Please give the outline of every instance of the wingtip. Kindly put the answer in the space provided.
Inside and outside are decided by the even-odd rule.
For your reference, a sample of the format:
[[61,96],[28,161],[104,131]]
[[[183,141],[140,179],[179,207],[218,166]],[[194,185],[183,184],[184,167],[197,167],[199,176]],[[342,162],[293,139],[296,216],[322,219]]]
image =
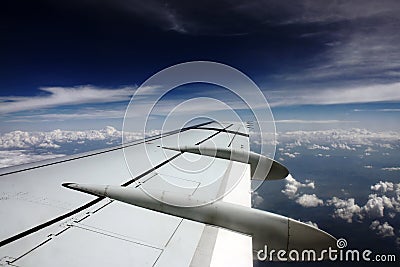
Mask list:
[[272,165],[267,175],[266,180],[278,180],[285,179],[290,173],[287,167],[280,163],[274,160],[273,159]]

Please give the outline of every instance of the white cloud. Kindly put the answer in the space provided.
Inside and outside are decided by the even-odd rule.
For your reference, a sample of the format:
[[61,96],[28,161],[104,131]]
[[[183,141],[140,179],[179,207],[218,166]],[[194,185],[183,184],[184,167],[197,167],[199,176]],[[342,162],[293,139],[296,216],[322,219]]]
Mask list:
[[308,147],[309,150],[317,150],[315,149],[324,150],[330,150],[330,149],[329,147],[315,144],[312,144],[314,145]]
[[[100,141],[109,140],[122,141],[122,132],[117,130],[114,127],[108,126],[103,129],[99,130],[73,131],[57,130],[49,132],[34,132],[14,131],[0,135],[0,149],[31,148],[37,147],[40,148],[58,148],[61,143],[89,141]],[[125,132],[124,134],[127,141],[131,141],[140,139],[144,137],[142,133],[136,132]],[[158,131],[149,133],[150,134],[158,134]]]
[[[305,146],[309,149],[316,149],[327,150],[326,148],[332,149],[351,150],[355,151],[355,147],[362,145],[367,146],[372,148],[377,146],[381,147],[383,146],[387,148],[398,148],[400,137],[400,132],[390,131],[375,132],[364,129],[354,128],[349,130],[341,129],[336,129],[313,131],[290,131],[277,133],[277,142],[284,144],[288,148]],[[273,139],[272,136],[267,136],[265,142]]]
[[48,159],[65,156],[64,154],[54,154],[50,153],[46,154],[36,154],[25,150],[21,150],[1,151],[0,149],[0,168],[29,163]]
[[378,215],[385,215],[384,212],[386,209],[388,212],[400,212],[400,183],[396,184],[392,182],[384,181],[380,181],[380,182],[370,187],[372,190],[378,193],[374,194],[370,194],[367,203],[364,207],[366,212],[371,211],[373,213],[366,213],[371,217],[379,212]]
[[296,203],[297,203],[304,207],[316,207],[324,204],[323,200],[318,198],[315,194],[304,194],[302,195],[296,199]]
[[377,144],[379,147],[384,148],[390,149],[394,149],[394,147],[390,144]]
[[302,206],[307,208],[320,206],[324,204],[323,200],[319,198],[314,194],[300,194],[299,189],[304,188],[315,189],[315,183],[312,181],[308,179],[305,180],[305,184],[300,182],[295,179],[289,174],[289,176],[285,179],[286,183],[284,190],[280,191],[283,193],[290,199],[296,200],[295,201],[295,202]]
[[330,147],[336,148],[334,149],[350,150],[350,151],[353,150],[354,152],[355,148],[353,148],[349,147],[346,143],[334,143],[330,145],[332,146]]
[[[315,56],[311,61],[309,67],[304,67],[303,71],[287,76],[288,80],[297,81],[322,81],[349,80],[353,82],[339,88],[331,88],[331,94],[319,88],[315,90],[316,95],[314,100],[311,92],[304,98],[311,97],[308,101],[317,104],[316,99],[321,101],[341,103],[351,102],[355,103],[362,102],[390,101],[390,90],[396,87],[396,83],[388,84],[388,81],[397,81],[400,74],[399,69],[400,48],[394,44],[399,43],[398,26],[399,19],[397,15],[400,7],[398,1],[385,1],[378,6],[375,1],[363,1],[361,5],[359,1],[347,1],[334,4],[327,9],[331,11],[329,18],[324,15],[313,15],[311,21],[319,21],[320,17],[325,21],[346,21],[345,26],[337,28],[335,32],[330,31],[318,33],[331,40],[325,43],[325,49],[323,53]],[[361,12],[356,12],[349,6],[363,6]],[[399,94],[393,90],[394,101],[398,100]],[[317,14],[316,10],[321,6],[308,7]],[[315,5],[316,1],[309,1],[307,6]],[[298,14],[302,19],[307,12]],[[337,95],[332,93],[337,90]],[[303,19],[293,21],[305,21]],[[377,90],[373,93],[373,87]],[[306,16],[305,20],[310,21]],[[301,99],[302,102],[308,99]],[[299,92],[300,97],[303,92]],[[298,96],[293,94],[293,98]]]
[[[108,126],[103,129],[99,130],[73,131],[60,130],[56,130],[49,132],[33,132],[15,131],[3,134],[0,135],[0,168],[5,167],[33,162],[57,157],[64,156],[64,154],[56,154],[50,153],[44,154],[35,152],[35,149],[58,149],[63,145],[75,142],[77,144],[83,144],[87,141],[103,141],[109,144],[117,144],[122,142],[122,132],[110,126]],[[142,139],[144,135],[138,132],[124,132],[125,140],[128,141],[132,141]],[[148,135],[156,135],[160,132],[155,130],[146,134]]]
[[378,220],[374,220],[371,224],[369,228],[372,230],[376,230],[378,235],[382,237],[390,237],[395,236],[394,229],[391,225],[388,224],[388,222],[384,222],[382,225]]
[[[305,223],[314,227],[318,229],[319,228],[317,224],[318,223],[315,223],[311,221],[306,221],[303,223]],[[300,219],[299,221],[301,221]]]
[[385,196],[380,197],[376,194],[370,194],[367,202],[362,208],[362,212],[372,218],[376,218],[383,217],[384,215],[384,211],[385,207],[389,208],[393,208],[393,206],[390,199]]
[[93,103],[106,103],[124,101],[129,101],[134,91],[135,87],[126,87],[115,89],[97,87],[90,85],[84,85],[86,86],[64,87],[43,87],[39,89],[46,94],[36,96],[12,97],[0,97],[1,106],[0,107],[0,114],[10,113],[19,111],[32,110],[55,107],[58,106],[73,105]]
[[[227,96],[222,102],[215,98],[203,97],[194,97],[190,99],[168,98],[158,99],[157,92],[159,93],[160,86],[148,87],[140,87],[140,91],[136,91],[133,101],[130,106],[129,112],[125,114],[128,102],[133,92],[133,88],[111,89],[104,89],[91,86],[85,87],[57,88],[52,95],[48,95],[35,97],[24,97],[20,98],[6,97],[2,100],[13,100],[0,108],[0,115],[2,112],[2,108],[7,109],[2,113],[8,113],[25,110],[31,110],[55,107],[66,105],[74,105],[95,103],[118,102],[110,106],[79,106],[74,108],[74,110],[67,109],[66,111],[58,110],[51,113],[15,114],[12,116],[6,116],[4,122],[26,122],[49,121],[60,121],[81,119],[102,119],[143,118],[149,116],[173,116],[171,117],[205,114],[209,114],[213,112],[223,111],[231,113],[230,115],[225,114],[227,120],[232,120],[233,116],[232,109],[244,109],[249,108],[242,102]],[[62,91],[68,92],[65,96],[58,91]],[[219,94],[210,90],[211,95]]]
[[264,201],[263,197],[258,194],[258,192],[253,192],[252,197],[252,206],[256,208],[260,206],[263,202]]
[[[345,21],[345,29],[348,29],[350,24],[354,29],[354,24],[361,20],[367,26],[383,17],[388,17],[395,20],[398,8],[395,1],[386,1],[378,4],[372,1],[363,1],[361,6],[358,1],[332,2],[327,3],[316,1],[296,1],[296,5],[282,1],[217,1],[218,5],[216,5],[215,1],[205,2],[203,8],[212,10],[213,18],[211,21],[208,16],[199,16],[194,13],[200,8],[196,5],[190,5],[182,4],[178,1],[170,1],[167,5],[162,1],[131,1],[117,0],[113,2],[115,9],[119,9],[125,12],[129,12],[144,19],[165,30],[172,30],[182,34],[193,34],[210,35],[220,34],[224,35],[237,34],[244,34],[251,32],[255,29],[261,30],[265,27],[269,27],[278,25],[297,24],[306,25],[313,24],[324,25],[341,25]],[[231,15],[227,19],[224,15],[224,10],[229,10]],[[315,32],[304,33],[305,36],[315,34]],[[343,33],[338,36],[341,41],[344,38]],[[243,21],[243,23],[238,24],[234,21]],[[250,27],[246,21],[251,21]]]
[[295,120],[291,119],[293,120],[275,120],[275,123],[279,123],[296,124],[325,124],[342,123],[354,123],[359,121],[350,121],[332,120]]
[[290,158],[295,158],[296,156],[297,155],[288,152],[284,152],[286,153],[283,153],[283,155],[288,156]]
[[400,112],[400,109],[355,109],[352,111],[359,112],[366,112],[364,111],[368,112],[372,111],[383,112]]
[[394,184],[392,182],[382,181],[378,181],[380,182],[376,184],[372,186],[371,185],[371,190],[376,191],[380,191],[378,192],[384,193],[394,191]]
[[367,216],[370,218],[381,218],[387,215],[390,217],[395,217],[396,212],[400,212],[400,184],[394,184],[393,182],[381,181],[378,183],[371,186],[371,190],[377,192],[369,195],[366,203],[362,206],[357,205],[354,198],[350,198],[346,200],[334,197],[330,200],[326,201],[327,205],[335,208],[333,216],[343,219],[350,223],[352,222],[354,216],[362,219]]
[[328,154],[324,155],[320,153],[319,153],[314,156],[319,157],[330,157],[330,155]]
[[[182,34],[187,33],[188,30],[187,27],[193,27],[197,24],[193,20],[192,16],[183,16],[182,9],[176,10],[180,6],[173,3],[166,4],[161,1],[135,1],[115,0],[112,7],[123,10],[123,15],[127,12],[133,13],[134,16],[138,16],[148,21],[152,22],[155,26],[160,27],[165,30],[169,30],[175,31]],[[92,2],[98,4],[100,3]]]
[[390,167],[386,168],[382,168],[382,170],[389,171],[400,171],[400,167]]
[[283,193],[291,199],[294,199],[298,197],[299,196],[298,191],[301,188],[308,188],[315,189],[315,185],[314,182],[309,181],[311,182],[302,183],[293,178],[290,174],[289,174],[287,178],[285,180],[286,182],[285,189],[281,191]]
[[55,149],[60,148],[60,145],[52,143],[51,141],[46,141],[48,140],[44,141],[44,142],[39,144],[38,147],[41,148],[50,148]]
[[[6,119],[5,122],[40,122],[57,121],[61,121],[79,119],[116,119],[114,118],[120,119],[124,118],[125,114],[125,105],[124,108],[107,110],[105,109],[92,109],[88,108],[78,109],[74,109],[74,113],[52,113],[44,114],[26,115],[22,115],[14,116],[10,119]],[[137,114],[128,114],[129,118]],[[139,114],[136,116],[140,116],[143,114]]]
[[361,208],[355,203],[355,199],[354,198],[350,198],[345,200],[335,197],[331,198],[333,199],[327,200],[327,204],[328,206],[332,206],[335,208],[333,216],[335,218],[340,218],[347,221],[349,223],[353,222],[353,217],[356,216],[360,217]]
[[400,83],[393,83],[391,84],[380,84],[361,86],[342,88],[334,88],[321,90],[320,88],[313,90],[308,89],[304,90],[292,90],[284,91],[286,90],[275,91],[270,93],[270,104],[272,107],[277,106],[306,105],[310,104],[317,105],[339,104],[362,103],[366,103],[388,101],[400,101]]

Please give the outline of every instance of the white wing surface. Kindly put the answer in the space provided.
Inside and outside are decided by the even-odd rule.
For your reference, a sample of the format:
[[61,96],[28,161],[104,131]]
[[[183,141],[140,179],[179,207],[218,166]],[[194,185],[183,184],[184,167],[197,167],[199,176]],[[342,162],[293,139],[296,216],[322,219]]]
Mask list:
[[[85,194],[62,187],[63,183],[71,181],[82,184],[103,184],[143,189],[158,197],[160,192],[166,195],[187,194],[198,200],[207,201],[223,196],[222,192],[240,180],[239,185],[227,196],[222,200],[250,207],[250,172],[248,164],[164,149],[163,147],[192,146],[200,146],[227,148],[249,151],[247,130],[242,125],[206,123],[138,141],[112,148],[20,166],[2,169],[0,173],[0,215],[1,219],[0,242],[0,265],[9,266],[177,266],[237,265],[252,266],[252,240],[250,236],[206,225],[202,223],[126,204],[104,197]],[[193,172],[180,170],[193,166]]]

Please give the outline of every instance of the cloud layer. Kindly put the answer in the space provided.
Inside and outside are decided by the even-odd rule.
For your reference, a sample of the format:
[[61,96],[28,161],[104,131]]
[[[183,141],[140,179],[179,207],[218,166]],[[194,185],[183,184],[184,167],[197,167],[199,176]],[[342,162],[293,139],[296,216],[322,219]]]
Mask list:
[[323,200],[319,198],[314,194],[303,194],[296,199],[296,203],[297,203],[304,207],[314,207],[321,206],[324,204]]
[[290,173],[286,179],[285,180],[286,182],[285,189],[281,191],[289,198],[292,199],[298,199],[299,197],[299,192],[298,192],[300,188],[306,188],[315,189],[315,185],[314,182],[310,181],[306,182],[307,183],[302,183],[293,178],[291,174]]
[[[328,4],[317,1],[300,0],[295,3],[289,3],[273,0],[265,0],[248,2],[243,0],[226,1],[204,1],[200,4],[177,1],[171,1],[165,2],[156,0],[146,1],[128,1],[118,0],[113,2],[115,8],[134,14],[166,30],[172,30],[184,34],[234,34],[245,33],[266,28],[271,25],[335,23],[345,21],[356,23],[360,20],[388,17],[396,19],[396,11],[399,7],[396,1],[383,1],[384,3],[378,5],[372,1],[359,1],[333,2]],[[238,19],[243,23],[235,23]],[[230,16],[224,16],[227,12]]]
[[370,227],[371,230],[375,230],[379,236],[384,237],[390,237],[395,236],[394,230],[393,226],[389,225],[388,222],[384,222],[382,225],[378,220],[374,220],[371,224]]
[[2,168],[16,165],[25,164],[33,162],[45,160],[53,158],[65,156],[65,154],[56,154],[52,153],[38,154],[30,151],[24,150],[16,150],[6,151],[0,150],[0,168]]
[[395,83],[384,84],[349,86],[336,88],[312,89],[301,89],[288,91],[284,90],[276,91],[269,93],[270,97],[270,105],[273,107],[280,106],[303,105],[323,105],[342,104],[363,103],[386,102],[400,102],[400,83],[395,82]]
[[345,200],[335,197],[331,198],[333,199],[327,200],[327,205],[329,206],[333,206],[334,208],[333,218],[340,218],[347,221],[349,223],[353,222],[353,217],[360,214],[361,210],[360,206],[355,203],[355,199],[354,198],[350,198]]
[[[15,131],[3,134],[0,135],[0,168],[5,167],[33,162],[66,155],[57,151],[69,145],[81,145],[86,142],[99,141],[104,145],[116,145],[122,143],[122,132],[110,126],[108,126],[103,129],[99,130],[74,131],[56,130],[49,132],[33,132]],[[144,138],[145,134],[138,132],[124,132],[125,141],[132,141]],[[155,135],[159,133],[159,131],[152,131],[146,134],[149,135]],[[73,151],[68,153],[73,153]]]
[[115,89],[95,87],[90,85],[85,86],[67,87],[44,87],[40,88],[42,94],[35,96],[31,96],[15,97],[11,96],[7,97],[0,97],[0,114],[12,113],[21,111],[42,109],[61,106],[97,103],[109,103],[123,101],[129,101],[134,91],[134,87],[126,87]]
[[294,199],[296,203],[306,208],[321,206],[333,207],[333,212],[332,217],[344,220],[348,223],[351,223],[355,221],[362,222],[373,219],[370,225],[370,229],[376,232],[377,235],[381,237],[395,237],[396,233],[395,228],[386,221],[382,223],[379,221],[385,218],[395,218],[400,212],[400,183],[397,184],[389,181],[381,181],[371,186],[372,194],[369,194],[367,202],[361,206],[356,203],[355,198],[342,199],[335,196],[324,201],[315,194],[303,194],[299,192],[299,188],[307,188],[314,189],[315,187],[314,183],[308,184],[299,182],[290,176],[286,181],[285,190],[281,191],[290,199]]
[[[85,141],[122,141],[122,132],[110,126],[100,130],[75,131],[55,130],[50,132],[34,132],[14,131],[0,135],[0,149],[43,148],[60,148],[59,144],[74,142]],[[145,137],[140,133],[125,133],[127,140],[135,140]]]
[[397,184],[389,181],[383,181],[371,186],[371,190],[375,193],[369,194],[367,202],[362,206],[360,206],[356,203],[354,198],[342,199],[334,197],[325,201],[325,202],[314,194],[301,194],[299,191],[300,188],[306,188],[315,189],[315,185],[314,182],[302,183],[289,176],[286,180],[285,189],[281,191],[290,199],[294,199],[296,202],[304,207],[315,207],[321,205],[332,206],[334,209],[333,217],[343,219],[350,223],[352,223],[354,219],[361,220],[365,218],[382,218],[387,215],[393,217],[398,213],[400,213],[400,183]]
[[[294,131],[278,132],[276,135],[276,141],[274,141],[274,136],[271,134],[266,134],[262,143],[267,144],[281,144],[286,148],[305,147],[311,150],[317,150],[326,151],[334,149],[347,150],[356,150],[359,146],[382,147],[380,148],[394,149],[400,144],[400,133],[395,131],[375,131],[359,128],[353,128],[351,129],[334,129],[310,131]],[[254,132],[250,132],[252,138],[251,139],[254,144],[259,144],[258,134]]]

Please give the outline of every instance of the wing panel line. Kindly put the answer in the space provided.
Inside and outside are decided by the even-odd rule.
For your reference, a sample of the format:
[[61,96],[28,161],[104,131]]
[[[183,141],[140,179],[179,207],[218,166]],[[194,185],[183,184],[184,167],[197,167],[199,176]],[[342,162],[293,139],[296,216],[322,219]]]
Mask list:
[[[0,247],[1,247],[22,238],[33,233],[45,228],[67,218],[80,212],[96,204],[106,197],[97,197],[97,198],[71,211],[38,225],[1,241],[0,242]],[[121,185],[121,186],[125,187],[129,185],[148,174],[166,164],[177,157],[183,153],[179,153],[161,163],[145,172],[128,181]]]
[[176,232],[182,223],[184,219],[182,217],[181,220],[171,235],[164,247],[168,247],[167,246],[171,240],[173,236],[174,236]]
[[102,229],[94,228],[96,227],[90,227],[94,229],[92,229],[85,227],[86,225],[81,226],[77,224],[70,224],[69,227],[74,228],[74,227],[79,229],[103,235],[109,237],[118,239],[124,241],[136,244],[154,249],[162,251],[163,249],[158,247],[143,243],[138,241],[130,240],[128,238],[124,238],[124,236],[117,236],[117,234],[115,233],[106,231]]
[[228,147],[230,147],[234,139],[238,133],[240,128],[241,127],[239,127],[232,138],[229,144],[228,143]]
[[195,129],[201,130],[203,129],[204,130],[209,130],[220,131],[228,133],[240,135],[245,137],[249,137],[249,134],[240,132],[240,131],[235,132],[235,131],[225,129],[221,129],[210,127],[199,127]]
[[195,145],[199,145],[210,139],[211,139],[217,135],[233,125],[234,124],[231,124],[226,127],[222,129],[217,129],[217,132],[213,134],[205,139],[195,144]]
[[76,209],[62,215],[29,229],[1,241],[0,242],[0,247],[1,247],[15,241],[24,237],[40,230],[54,224],[55,223],[67,218],[88,208],[101,201],[105,197],[98,197],[98,198],[91,201],[82,206],[81,206]]
[[53,239],[51,238],[49,238],[47,239],[30,250],[28,251],[16,258],[11,261],[7,262],[9,263],[13,263],[25,256],[32,252],[33,251],[45,244],[51,240]]

